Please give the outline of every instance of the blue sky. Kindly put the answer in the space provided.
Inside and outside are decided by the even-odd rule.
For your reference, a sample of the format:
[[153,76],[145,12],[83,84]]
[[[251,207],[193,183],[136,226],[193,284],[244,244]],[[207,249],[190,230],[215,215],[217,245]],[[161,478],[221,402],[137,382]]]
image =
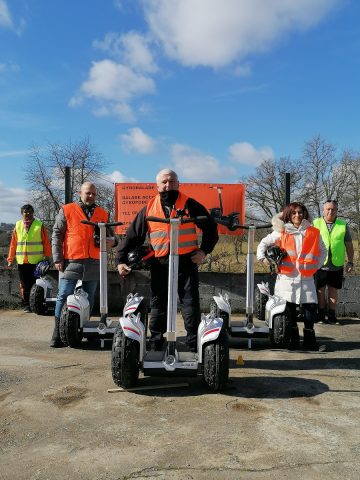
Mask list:
[[108,162],[106,174],[109,181],[153,181],[157,171],[165,167],[175,168],[182,182],[216,182],[233,183],[252,172],[263,159],[287,156],[301,158],[304,143],[318,133],[337,147],[339,155],[344,148],[360,151],[359,113],[360,109],[360,2],[355,0],[6,0],[0,0],[0,221],[11,222],[19,218],[19,207],[29,198],[23,172],[32,145],[75,142],[87,137]]

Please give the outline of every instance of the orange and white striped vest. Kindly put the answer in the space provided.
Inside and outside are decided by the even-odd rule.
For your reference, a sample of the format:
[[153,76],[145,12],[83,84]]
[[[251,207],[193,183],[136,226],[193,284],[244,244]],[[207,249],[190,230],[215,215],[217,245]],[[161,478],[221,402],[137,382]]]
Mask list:
[[[311,226],[306,229],[304,239],[303,237],[302,249],[298,259],[299,265],[299,271],[302,276],[309,277],[315,274],[315,272],[322,266],[319,265],[320,249],[320,231],[316,228]],[[281,235],[280,243],[280,247],[286,250],[287,254],[282,261],[278,269],[279,273],[286,274],[293,272],[296,266],[297,257],[295,243],[294,235],[287,233],[284,230]]]
[[[148,224],[148,228],[151,246],[153,249],[156,257],[163,257],[169,255],[170,228],[170,224],[149,221]],[[190,253],[198,249],[196,227],[195,223],[179,224],[179,235],[178,254],[181,255]],[[148,204],[146,212],[146,217],[151,216],[165,218],[164,212],[161,204],[160,195],[156,195]],[[188,197],[180,192],[175,203],[175,209],[172,210],[170,218],[174,218],[178,209],[184,210]]]

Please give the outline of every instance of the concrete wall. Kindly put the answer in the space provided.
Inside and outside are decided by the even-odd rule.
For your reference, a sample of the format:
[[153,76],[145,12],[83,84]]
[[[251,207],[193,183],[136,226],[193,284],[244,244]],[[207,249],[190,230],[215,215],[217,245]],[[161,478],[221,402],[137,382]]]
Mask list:
[[[241,274],[202,272],[200,274],[200,290],[201,310],[205,312],[209,311],[209,306],[213,295],[220,293],[229,293],[233,312],[244,313],[246,301],[246,274]],[[116,272],[109,272],[109,308],[114,308],[118,309],[118,305],[122,306],[127,294],[132,292],[136,292],[142,295],[148,300],[150,296],[149,279],[149,272],[137,271],[127,278],[123,279],[118,276]],[[345,277],[343,289],[339,291],[339,296],[337,310],[339,316],[360,316],[360,276],[356,275]],[[269,282],[270,286],[274,286],[275,276],[267,274],[255,274],[254,285],[262,281]]]
[[[245,309],[246,295],[246,274],[240,274],[202,272],[200,274],[200,290],[201,308],[203,312],[208,312],[210,303],[213,295],[220,293],[229,293],[233,312],[244,313]],[[136,292],[146,297],[148,303],[150,297],[149,278],[149,272],[143,271],[134,271],[127,279],[120,278],[117,272],[109,272],[108,277],[108,300],[109,312],[113,314],[118,314],[122,309],[127,295],[132,292]],[[338,316],[355,316],[360,317],[360,277],[359,275],[345,277],[343,289],[339,291],[339,296],[337,312]],[[8,294],[18,297],[18,279],[16,270],[2,270],[0,273],[0,295]],[[275,277],[268,274],[255,274],[254,286],[262,281],[268,281],[270,285],[274,285]],[[54,270],[51,274],[55,280],[58,275]],[[97,292],[95,307],[97,309],[99,298]]]

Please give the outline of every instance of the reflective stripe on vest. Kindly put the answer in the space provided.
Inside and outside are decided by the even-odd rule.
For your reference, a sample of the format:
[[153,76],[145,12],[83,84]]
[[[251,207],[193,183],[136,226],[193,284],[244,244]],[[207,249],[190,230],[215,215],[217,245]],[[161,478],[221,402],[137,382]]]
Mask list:
[[344,242],[346,231],[346,221],[336,219],[334,223],[333,227],[330,234],[325,221],[323,217],[315,219],[313,223],[315,228],[319,229],[322,238],[326,247],[327,251],[327,255],[324,264],[326,264],[328,260],[328,252],[331,248],[331,260],[333,265],[339,267],[343,266],[345,262],[345,242]]
[[[150,239],[150,243],[155,253],[155,257],[163,257],[169,254],[170,225],[168,224],[157,222],[148,222],[149,235]],[[196,227],[194,223],[188,223],[184,224],[179,224],[178,253],[180,255],[190,253],[198,249]],[[152,199],[147,206],[146,217],[151,216],[165,218],[160,199],[160,195],[158,195]],[[175,208],[171,213],[170,218],[174,218],[178,209],[184,210],[188,197],[180,192],[175,203]]]
[[44,259],[44,252],[41,235],[42,223],[40,220],[34,219],[32,222],[28,231],[26,231],[24,224],[22,220],[17,221],[15,227],[17,236],[16,259],[18,264],[23,264],[26,255],[29,264],[36,264]]
[[287,233],[283,230],[280,241],[280,247],[285,249],[287,253],[280,265],[278,271],[283,274],[291,273],[296,267],[296,261],[298,260],[299,266],[299,271],[302,276],[312,276],[321,266],[319,263],[320,249],[319,245],[320,237],[320,231],[314,227],[308,227],[303,238],[302,249],[298,259],[296,256],[295,241],[294,235]]
[[[92,258],[93,259],[100,259],[100,248],[94,244],[94,240],[93,236],[94,232],[94,227],[90,225],[81,224],[81,220],[88,220],[80,205],[76,203],[71,203],[63,206],[64,215],[66,220],[66,231],[64,241],[64,258],[71,260]],[[106,211],[100,207],[96,207],[90,220],[93,222],[108,222],[108,215]]]

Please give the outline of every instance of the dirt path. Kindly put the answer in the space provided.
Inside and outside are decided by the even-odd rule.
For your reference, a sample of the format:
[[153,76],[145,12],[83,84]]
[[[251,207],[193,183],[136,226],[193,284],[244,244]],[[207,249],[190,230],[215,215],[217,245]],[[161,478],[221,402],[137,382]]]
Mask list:
[[[110,367],[111,352],[108,346],[103,351],[84,342],[82,349],[50,349],[48,343],[52,329],[52,318],[11,311],[0,311],[0,480],[165,479],[296,479],[360,479],[360,407],[359,356],[360,320],[348,319],[340,326],[317,325],[317,331],[332,351],[322,354],[271,350],[267,339],[254,340],[252,351],[247,349],[246,340],[231,340],[231,366],[229,388],[223,394],[211,394],[203,386],[200,378],[190,379],[188,387],[137,392],[107,393],[108,388],[114,388]],[[180,380],[141,378],[140,385],[175,383]],[[245,365],[236,365],[239,354],[245,360]]]

